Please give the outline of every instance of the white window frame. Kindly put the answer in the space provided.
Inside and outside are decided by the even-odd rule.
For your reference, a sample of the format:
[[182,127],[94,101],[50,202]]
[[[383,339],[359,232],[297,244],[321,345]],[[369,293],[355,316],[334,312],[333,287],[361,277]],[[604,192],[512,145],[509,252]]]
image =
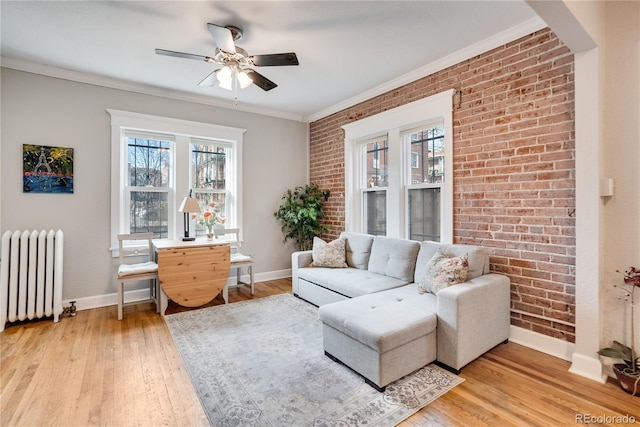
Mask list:
[[[455,90],[451,89],[429,97],[392,109],[343,126],[345,137],[345,231],[364,232],[366,224],[363,223],[363,202],[360,190],[360,178],[362,174],[359,150],[361,142],[377,135],[386,133],[388,137],[388,147],[389,177],[387,195],[387,235],[391,237],[407,238],[408,232],[406,207],[407,195],[407,183],[406,176],[410,173],[411,167],[410,156],[406,154],[409,149],[402,141],[402,135],[408,130],[436,121],[443,123],[445,134],[445,175],[441,197],[441,223],[440,238],[442,243],[453,243],[453,121],[452,100]],[[389,206],[399,207],[390,211]]]
[[[191,138],[189,148],[189,154],[190,156],[194,145],[211,145],[230,149],[225,161],[225,190],[197,189],[193,188],[193,195],[200,194],[225,194],[225,212],[221,213],[227,219],[226,228],[239,228],[242,234],[242,227],[236,222],[239,218],[240,213],[236,197],[238,190],[237,182],[239,177],[235,173],[241,163],[235,144],[229,142],[225,142],[218,139],[214,140],[204,140],[200,138]],[[192,182],[192,177],[190,174],[188,182]],[[191,174],[191,159],[189,162]],[[196,231],[196,228],[191,229]]]
[[[378,186],[370,187],[367,180],[368,174],[368,168],[367,147],[370,143],[388,140],[388,136],[386,133],[366,138],[366,139],[355,142],[358,152],[358,159],[356,160],[359,164],[358,173],[358,181],[360,196],[359,198],[363,207],[361,210],[361,220],[363,233],[367,231],[367,219],[366,211],[364,208],[364,202],[365,194],[369,192],[377,192],[381,191],[385,193],[385,201],[388,199],[387,194],[388,186]],[[374,159],[373,167],[379,170],[379,158]],[[385,216],[389,210],[388,201],[385,204]],[[387,157],[388,155],[388,147],[387,149]]]
[[125,132],[135,132],[147,134],[171,135],[174,139],[173,173],[168,197],[169,213],[168,240],[175,240],[183,235],[183,215],[177,212],[178,206],[184,197],[188,195],[191,180],[190,173],[190,156],[192,139],[205,140],[214,140],[233,147],[233,158],[231,167],[235,178],[234,187],[231,191],[234,195],[234,225],[242,230],[242,150],[244,129],[230,127],[198,122],[111,109],[106,109],[111,117],[111,248],[113,256],[117,256],[118,244],[116,234],[127,233],[129,229],[128,214],[125,210],[128,202],[122,197],[127,175],[127,147],[124,141]]
[[[453,179],[447,175],[452,173],[449,169],[445,168],[444,171],[443,182],[439,183],[428,183],[412,184],[413,154],[418,154],[412,152],[411,142],[409,136],[418,132],[443,125],[443,121],[439,118],[438,119],[426,122],[417,127],[410,128],[402,131],[401,136],[404,145],[403,149],[406,157],[411,163],[411,167],[404,169],[404,197],[405,203],[404,208],[405,238],[410,237],[409,205],[409,191],[416,189],[440,189],[441,193],[441,203],[444,203],[445,186],[445,182]],[[447,129],[445,129],[445,166],[447,162],[452,156],[452,147],[449,146],[446,139]],[[444,219],[443,215],[446,215],[446,211],[441,207],[440,214],[441,228],[440,230],[442,242],[442,223]],[[447,243],[452,243],[452,241],[447,241]]]

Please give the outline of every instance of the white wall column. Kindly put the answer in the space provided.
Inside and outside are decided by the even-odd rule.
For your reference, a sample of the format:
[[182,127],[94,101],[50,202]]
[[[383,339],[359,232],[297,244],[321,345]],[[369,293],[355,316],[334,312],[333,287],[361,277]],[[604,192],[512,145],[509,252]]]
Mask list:
[[576,339],[570,372],[602,382],[607,379],[602,372],[602,365],[597,354],[600,347],[601,323],[600,312],[600,286],[602,266],[602,249],[603,209],[599,194],[599,185],[603,160],[601,149],[603,136],[602,90],[603,84],[603,49],[593,40],[592,34],[600,35],[604,19],[604,6],[599,2],[589,2],[578,5],[562,1],[542,1],[531,0],[527,2],[572,51],[575,56],[575,119],[576,141],[576,308],[575,318]]

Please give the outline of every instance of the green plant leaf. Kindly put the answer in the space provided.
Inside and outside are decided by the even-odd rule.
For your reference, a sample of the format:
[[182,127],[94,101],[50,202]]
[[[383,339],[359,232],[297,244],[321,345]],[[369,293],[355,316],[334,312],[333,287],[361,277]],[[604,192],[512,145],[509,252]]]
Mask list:
[[616,349],[609,347],[602,349],[598,351],[598,354],[602,356],[607,357],[618,359],[623,359],[624,361],[625,356],[626,355],[622,352]]
[[328,199],[330,192],[327,190],[320,190],[318,186],[314,184],[310,184],[305,186],[300,186],[287,190],[281,199],[282,203],[276,212],[274,212],[274,217],[280,221],[282,231],[284,235],[283,243],[290,239],[295,241],[300,251],[312,248],[313,237],[318,236],[329,229],[320,222],[324,216],[323,209],[323,201]]

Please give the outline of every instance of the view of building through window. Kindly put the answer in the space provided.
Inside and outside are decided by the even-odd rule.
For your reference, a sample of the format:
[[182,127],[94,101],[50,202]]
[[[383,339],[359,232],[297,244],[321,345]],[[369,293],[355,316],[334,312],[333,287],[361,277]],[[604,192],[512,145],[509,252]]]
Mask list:
[[170,188],[170,173],[172,166],[172,142],[147,138],[132,137],[130,136],[126,138],[127,144],[128,174],[127,181],[128,185],[125,191],[128,193],[129,209],[129,233],[141,233],[152,232],[155,238],[166,238],[168,234],[168,196]]
[[435,183],[442,182],[444,174],[444,128],[439,126],[410,134],[411,153],[411,184],[430,183]]
[[366,159],[366,188],[363,195],[364,210],[365,216],[366,232],[373,235],[386,235],[386,188],[388,185],[388,141],[384,139],[374,141],[370,142],[365,145]]
[[[227,217],[227,162],[229,149],[213,144],[193,144],[191,150],[191,187],[193,191],[193,196],[198,200],[203,211],[208,207],[219,212],[222,217]],[[196,230],[196,234],[204,234],[203,226],[197,225]],[[213,207],[209,206],[212,202],[216,205]]]
[[404,137],[411,146],[410,152],[411,172],[407,195],[408,213],[408,223],[409,239],[422,241],[426,240],[440,241],[440,213],[441,185],[444,180],[444,126],[438,126],[410,133]]

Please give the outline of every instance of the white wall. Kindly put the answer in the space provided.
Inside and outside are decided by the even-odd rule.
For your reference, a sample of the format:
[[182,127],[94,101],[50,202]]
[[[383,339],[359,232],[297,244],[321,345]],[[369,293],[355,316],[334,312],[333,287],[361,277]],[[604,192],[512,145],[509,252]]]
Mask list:
[[[604,161],[604,177],[614,179],[614,196],[604,199],[604,273],[601,288],[602,293],[601,304],[603,316],[602,345],[609,345],[613,339],[629,344],[631,340],[630,331],[630,305],[622,300],[620,290],[612,285],[622,283],[622,275],[615,270],[623,271],[630,266],[640,267],[640,2],[625,2],[615,1],[606,3],[606,28],[605,51],[606,74],[605,85],[603,157]],[[640,347],[640,304],[636,301],[636,352]],[[640,300],[640,290],[635,294]]]
[[[272,214],[278,207],[282,193],[288,188],[307,183],[308,146],[308,124],[295,121],[79,83],[3,68],[1,74],[1,155],[0,230],[59,228],[65,232],[64,300],[78,299],[115,293],[113,277],[114,264],[109,251],[110,231],[110,117],[105,109],[109,108],[248,129],[244,136],[243,180],[244,186],[244,250],[256,258],[254,269],[259,278],[281,276],[289,271],[291,247],[282,245],[279,226]],[[74,147],[74,194],[30,194],[22,192],[22,144]]]
[[[612,1],[548,1],[526,0],[575,54],[577,207],[576,226],[576,340],[571,371],[603,382],[602,367],[596,351],[616,339],[624,339],[628,343],[631,338],[625,320],[628,310],[613,291],[613,284],[621,284],[621,276],[614,271],[633,265],[640,266],[640,152],[640,81],[638,77],[640,69],[640,3]],[[612,197],[600,197],[598,188],[601,178],[613,178],[617,184]]]

